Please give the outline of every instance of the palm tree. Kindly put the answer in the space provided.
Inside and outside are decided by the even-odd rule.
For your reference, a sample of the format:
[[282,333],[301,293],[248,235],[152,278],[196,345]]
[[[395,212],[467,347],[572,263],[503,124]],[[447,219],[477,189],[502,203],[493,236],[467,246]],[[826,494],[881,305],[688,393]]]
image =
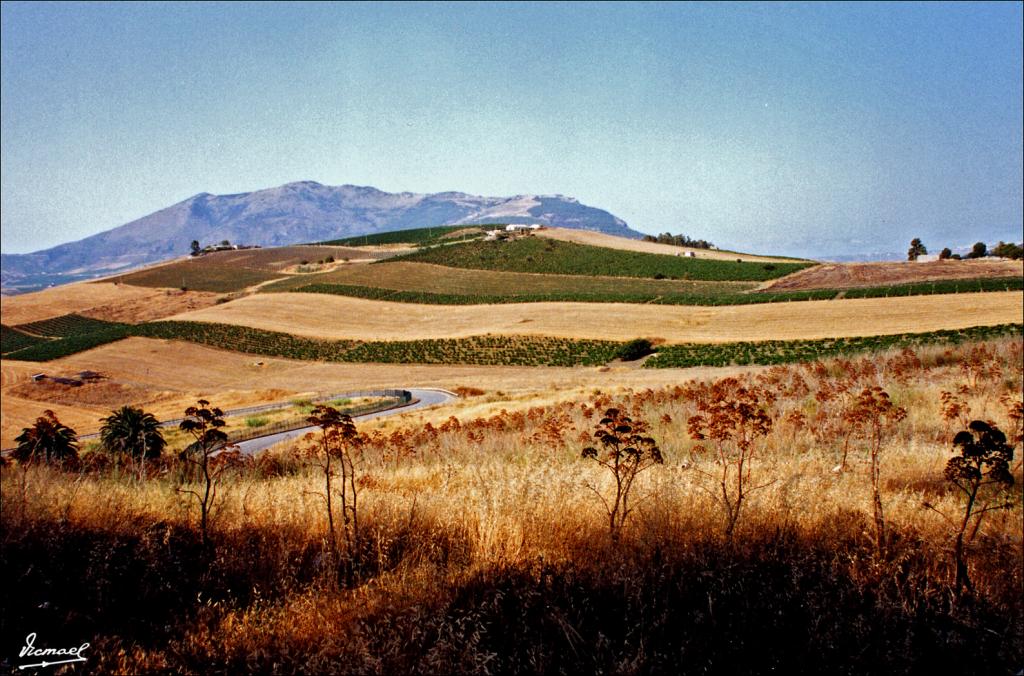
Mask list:
[[161,432],[157,418],[152,414],[130,406],[124,406],[100,421],[104,424],[100,431],[101,442],[109,452],[129,456],[132,460],[141,459],[151,459],[159,457],[166,444]]
[[73,429],[61,423],[52,410],[46,410],[36,421],[34,425],[23,429],[22,433],[15,439],[17,447],[13,454],[14,458],[21,463],[26,463],[41,460],[47,463],[53,463],[77,460],[78,443],[77,434]]

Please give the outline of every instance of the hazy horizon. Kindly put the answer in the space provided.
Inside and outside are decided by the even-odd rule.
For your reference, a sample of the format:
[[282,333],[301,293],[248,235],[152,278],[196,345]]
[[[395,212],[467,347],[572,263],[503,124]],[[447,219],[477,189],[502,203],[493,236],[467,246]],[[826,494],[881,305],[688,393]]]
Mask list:
[[910,237],[921,237],[929,248],[1021,239],[1024,155],[1021,4],[598,4],[345,4],[44,4],[5,2],[2,6],[0,214],[3,253],[33,252],[108,230],[203,192],[229,195],[301,180],[372,186],[388,192],[432,193],[453,190],[479,195],[564,194],[614,214],[642,233],[682,232],[730,248],[791,255],[824,256],[905,250]]

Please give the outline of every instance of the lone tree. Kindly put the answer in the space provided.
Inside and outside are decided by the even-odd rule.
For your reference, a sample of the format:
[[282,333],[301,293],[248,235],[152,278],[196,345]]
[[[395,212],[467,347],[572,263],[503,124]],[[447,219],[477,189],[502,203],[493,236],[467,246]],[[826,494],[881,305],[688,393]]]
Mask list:
[[630,341],[622,346],[617,352],[616,356],[623,361],[635,361],[654,352],[654,348],[650,340],[639,338]]
[[942,249],[939,255],[939,260],[947,260],[952,258],[952,252],[950,248],[947,247]]
[[207,545],[209,541],[208,537],[209,517],[216,498],[217,487],[220,476],[227,465],[215,466],[212,462],[212,455],[227,442],[227,434],[219,428],[224,427],[223,412],[218,408],[210,408],[208,400],[199,399],[196,406],[188,407],[179,428],[193,436],[195,442],[182,453],[182,458],[200,471],[202,483],[201,491],[179,488],[179,492],[185,493],[193,496],[199,504],[201,513],[200,528],[203,545]]
[[963,515],[959,523],[928,503],[924,505],[940,514],[955,528],[956,534],[954,548],[955,584],[958,595],[964,588],[973,590],[966,561],[965,540],[969,543],[976,537],[986,513],[995,510],[1012,508],[1013,502],[1008,490],[1015,482],[1009,467],[1013,457],[1013,447],[997,427],[981,420],[974,420],[967,425],[967,429],[958,433],[953,440],[953,453],[960,452],[949,460],[945,469],[945,478],[957,488],[965,499]]
[[52,410],[45,410],[31,427],[24,428],[21,434],[15,438],[17,446],[12,456],[19,462],[27,464],[39,461],[49,464],[76,462],[78,458],[78,439],[75,430],[61,423]]
[[582,450],[582,457],[592,459],[611,473],[615,482],[615,496],[611,501],[594,487],[586,484],[602,501],[609,519],[609,531],[612,540],[617,542],[632,509],[629,505],[630,494],[637,476],[657,464],[663,464],[664,460],[656,441],[646,435],[647,425],[642,421],[635,421],[617,408],[608,408],[593,435],[601,448],[589,446]]
[[307,421],[320,428],[320,435],[310,450],[320,461],[325,479],[325,490],[322,496],[325,502],[328,530],[328,540],[332,556],[337,564],[339,555],[334,518],[332,480],[335,474],[332,460],[337,460],[341,468],[341,487],[338,493],[341,500],[343,535],[347,551],[350,556],[359,539],[357,503],[357,486],[353,456],[353,447],[358,439],[356,428],[350,416],[331,406],[321,404],[314,407]]
[[987,255],[987,245],[983,242],[976,242],[973,246],[971,252],[966,256],[971,259],[982,258]]
[[919,256],[927,254],[927,250],[920,238],[915,238],[911,241],[908,253],[908,261],[916,261]]
[[197,256],[201,254],[201,249],[200,244],[197,240],[193,240],[190,245],[190,256]]
[[104,447],[112,453],[129,458],[133,463],[140,462],[140,473],[146,460],[158,458],[166,445],[157,419],[153,414],[131,406],[123,406],[101,421],[100,439]]

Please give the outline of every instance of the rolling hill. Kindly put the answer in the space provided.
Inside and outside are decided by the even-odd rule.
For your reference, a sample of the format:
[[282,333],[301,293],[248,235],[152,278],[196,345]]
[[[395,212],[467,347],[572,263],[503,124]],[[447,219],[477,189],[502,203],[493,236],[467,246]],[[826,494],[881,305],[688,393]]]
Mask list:
[[546,225],[598,231],[633,238],[641,236],[615,215],[562,195],[521,195],[510,197],[482,197],[454,191],[434,194],[388,193],[369,186],[327,186],[310,180],[247,193],[227,195],[200,194],[126,224],[79,241],[28,254],[2,254],[0,280],[5,289],[30,289],[113,273],[187,253],[190,241],[197,240],[204,245],[225,240],[242,244],[273,246],[319,241],[429,226],[486,223],[538,223]]

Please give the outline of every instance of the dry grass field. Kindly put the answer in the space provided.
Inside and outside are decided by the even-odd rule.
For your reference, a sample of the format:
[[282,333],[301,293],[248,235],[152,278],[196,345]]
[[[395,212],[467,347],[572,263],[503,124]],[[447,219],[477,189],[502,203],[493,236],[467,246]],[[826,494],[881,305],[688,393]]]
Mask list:
[[737,260],[764,262],[805,262],[799,259],[764,256],[707,249],[697,249],[624,238],[592,231],[563,228],[546,228],[535,232],[537,236],[580,244],[645,253],[661,254],[674,256],[683,255],[689,251],[693,251],[697,257],[712,260]]
[[[88,669],[97,673],[181,672],[446,673],[766,673],[1013,673],[1024,658],[1024,558],[1020,494],[1014,492],[1012,509],[989,512],[970,538],[966,557],[973,591],[956,590],[950,549],[956,530],[945,520],[963,513],[963,501],[943,478],[952,436],[971,417],[990,419],[1017,440],[1024,349],[1018,339],[944,350],[937,348],[757,371],[717,385],[687,381],[687,374],[654,389],[568,396],[524,410],[461,416],[438,424],[365,425],[357,459],[359,535],[341,540],[335,559],[326,534],[322,469],[300,448],[280,447],[260,461],[240,462],[223,475],[208,547],[199,540],[195,503],[175,488],[198,486],[171,460],[157,465],[148,480],[98,462],[82,473],[39,467],[4,469],[0,573],[20,576],[2,589],[6,623],[47,627],[54,642],[92,642]],[[694,439],[691,424],[715,397],[739,397],[740,388],[756,388],[769,425],[755,437],[746,501],[731,537],[716,481],[722,470],[713,440]],[[602,499],[615,487],[608,471],[580,456],[605,410],[615,405],[646,424],[665,461],[640,475],[634,489],[633,514],[613,539]],[[844,429],[847,412],[865,387],[882,387],[907,414],[881,431],[879,492],[886,530],[880,547],[876,542],[867,437]],[[939,396],[953,391],[970,410],[944,417]],[[16,652],[22,636],[4,632],[3,654]],[[844,446],[850,450],[846,467],[838,470]]]
[[3,298],[0,304],[0,316],[3,324],[10,326],[75,313],[99,319],[130,322],[147,321],[214,304],[220,294],[191,291],[184,293],[177,289],[153,289],[106,282],[79,282],[36,292]]
[[818,289],[835,289],[877,287],[918,282],[963,279],[1019,277],[1024,273],[1024,261],[977,259],[921,262],[827,263],[803,270],[779,279],[764,283],[760,288],[766,291],[796,291]]
[[287,293],[256,295],[174,317],[181,320],[221,322],[315,337],[369,340],[405,340],[495,334],[531,335],[626,340],[638,337],[658,338],[670,342],[723,342],[877,335],[1022,322],[1024,293],[1016,292],[943,295],[769,304],[752,306],[698,307],[571,303],[536,303],[527,305],[467,306],[438,306],[383,302],[343,297]]

